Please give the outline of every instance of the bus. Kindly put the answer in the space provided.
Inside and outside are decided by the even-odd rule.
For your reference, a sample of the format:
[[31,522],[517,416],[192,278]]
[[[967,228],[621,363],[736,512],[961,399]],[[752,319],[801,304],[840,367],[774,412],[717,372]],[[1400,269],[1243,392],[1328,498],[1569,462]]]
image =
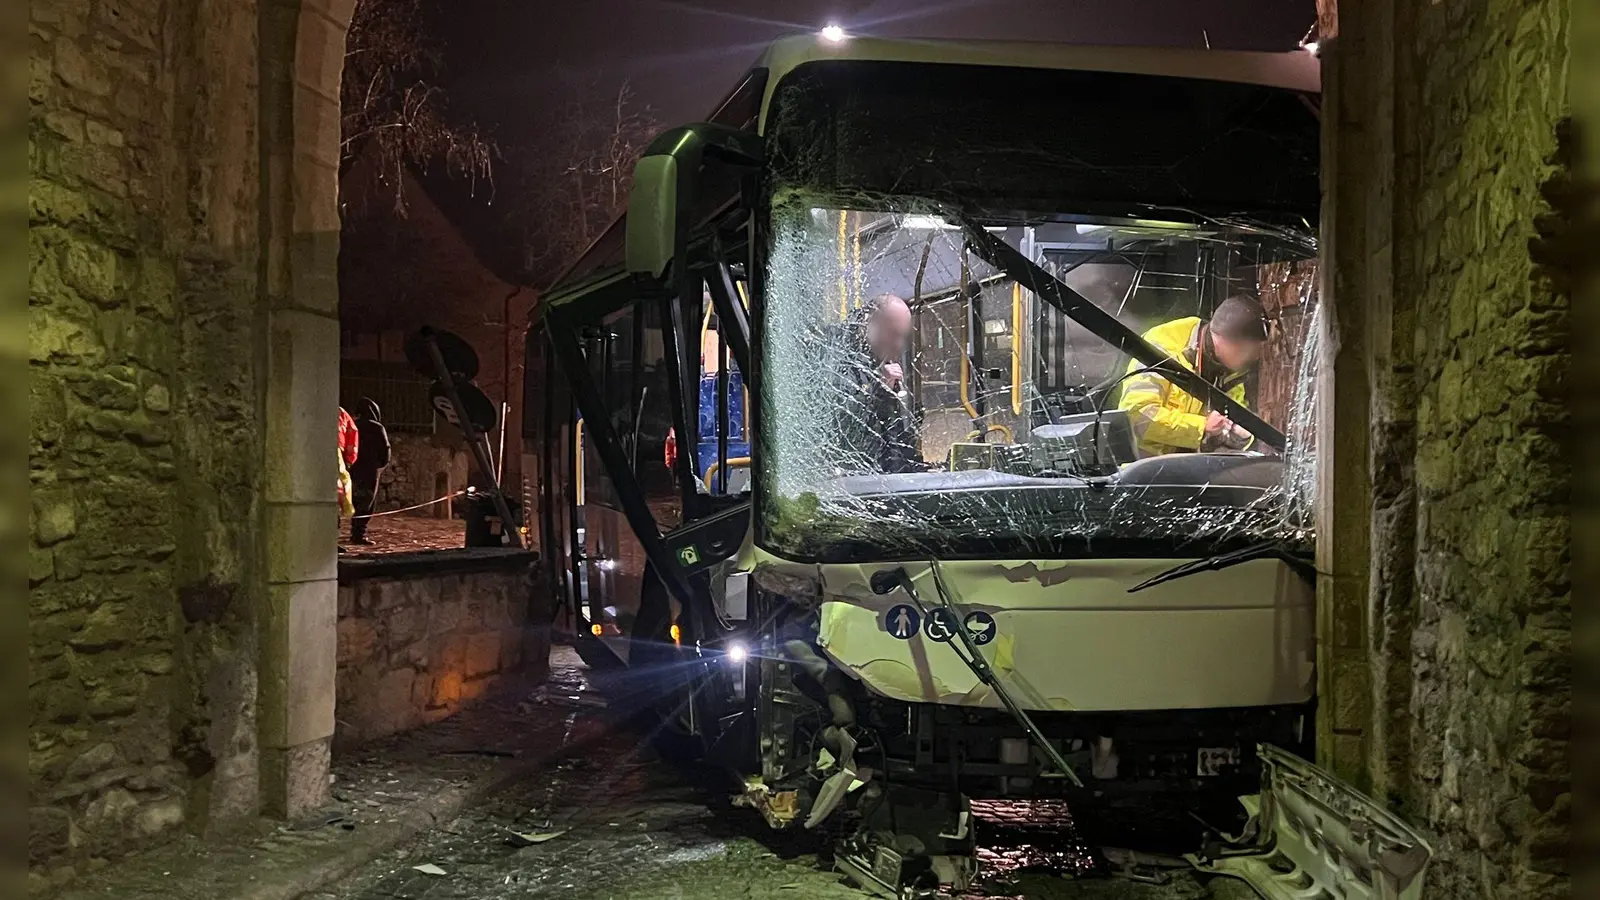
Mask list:
[[[543,298],[528,339],[527,471],[537,473],[536,532],[564,623],[588,663],[615,669],[657,714],[662,736],[735,774],[736,797],[774,828],[837,829],[836,864],[861,885],[895,898],[968,885],[975,875],[973,801],[1064,797],[1077,818],[1122,808],[1177,807],[1241,842],[1192,863],[1259,883],[1291,870],[1311,885],[1351,876],[1415,888],[1429,852],[1414,831],[1312,765],[1316,699],[1315,541],[1319,71],[1313,55],[879,39],[835,35],[790,37],[773,44],[707,120],[664,132],[639,160],[627,210]],[[1265,322],[1256,364],[1218,374],[1204,322],[1236,296],[1255,302]],[[1193,421],[1223,422],[1192,447],[1155,445],[1144,392]]]

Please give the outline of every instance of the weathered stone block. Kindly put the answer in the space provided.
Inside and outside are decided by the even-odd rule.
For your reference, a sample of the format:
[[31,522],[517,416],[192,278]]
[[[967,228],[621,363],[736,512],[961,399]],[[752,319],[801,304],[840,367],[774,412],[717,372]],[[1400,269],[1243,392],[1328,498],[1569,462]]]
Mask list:
[[81,824],[84,831],[100,840],[110,839],[114,846],[139,807],[138,801],[127,791],[121,788],[112,788],[89,803],[84,812]]
[[171,407],[170,393],[165,384],[156,381],[147,384],[143,393],[143,408],[151,413],[164,414],[170,411]]
[[325,738],[286,748],[265,747],[262,756],[263,780],[262,790],[264,812],[282,818],[294,818],[316,810],[328,802],[330,789],[328,775],[330,763],[330,743]]
[[340,666],[359,664],[373,657],[377,649],[377,630],[372,620],[359,618],[351,618],[338,623],[337,659]]
[[338,320],[300,311],[280,310],[272,313],[267,386],[267,444],[280,450],[268,455],[265,484],[267,501],[283,503],[327,503],[337,468],[336,451],[332,438],[336,431],[338,402]]
[[177,286],[175,268],[170,260],[153,254],[142,254],[138,261],[138,274],[133,290],[134,308],[142,314],[152,315],[164,321],[171,319],[174,315]]
[[59,265],[64,281],[79,292],[82,297],[102,306],[110,306],[117,303],[117,276],[118,260],[114,251],[92,240],[73,236],[63,241],[59,249]]
[[35,807],[28,810],[29,862],[31,866],[67,852],[70,848],[72,823],[70,814],[64,809],[56,807]]
[[77,534],[76,506],[71,492],[66,490],[45,492],[37,492],[32,496],[33,524],[33,537],[40,546],[49,547]]
[[417,606],[407,606],[391,609],[386,620],[386,643],[393,649],[405,648],[424,635],[427,622],[427,616],[423,609]]
[[464,674],[470,679],[495,673],[500,669],[501,646],[501,632],[483,632],[471,635],[467,639],[464,661]]
[[338,508],[331,498],[322,504],[266,504],[266,525],[268,580],[275,583],[285,583],[334,579],[337,574],[337,548],[339,531]]
[[500,657],[499,670],[505,673],[513,673],[521,671],[524,651],[524,635],[521,629],[508,629],[500,632]]
[[467,612],[463,604],[453,602],[442,596],[432,605],[428,606],[428,633],[438,636],[451,634],[461,627],[467,618]]
[[79,651],[89,652],[122,646],[128,640],[129,624],[133,618],[129,613],[126,603],[119,601],[103,602],[90,611],[82,628],[69,639],[69,643]]
[[459,669],[447,669],[434,673],[432,685],[433,691],[429,706],[434,709],[443,708],[454,708],[459,702],[461,698],[463,679]]
[[58,109],[47,110],[42,118],[43,124],[54,133],[68,140],[85,140],[85,118],[82,114],[70,110]]
[[105,96],[111,93],[112,83],[106,66],[97,56],[70,39],[60,39],[54,42],[55,58],[55,73],[66,86],[92,95]]
[[131,714],[139,707],[138,686],[137,681],[129,681],[118,684],[102,686],[94,689],[88,698],[87,711],[90,716],[97,719],[107,719]]
[[51,551],[37,546],[30,546],[29,563],[29,580],[30,588],[38,585],[52,577],[55,571],[54,557]]
[[392,733],[408,729],[420,721],[420,711],[412,704],[415,673],[409,669],[398,669],[385,674],[374,687],[374,705],[379,712],[376,723],[380,734]]
[[183,800],[178,797],[169,797],[145,804],[135,815],[133,824],[135,832],[142,838],[149,839],[181,826],[185,820],[185,810]]
[[94,119],[89,119],[86,123],[85,136],[90,143],[102,144],[114,147],[124,147],[125,140],[123,132]]
[[56,362],[65,364],[96,365],[103,361],[105,354],[104,345],[97,334],[79,322],[47,309],[32,308],[29,315],[30,333],[30,359],[35,362]]
[[117,762],[119,755],[114,745],[109,742],[100,742],[91,746],[71,761],[65,773],[65,777],[70,780],[80,780],[95,774],[111,766]]
[[262,680],[260,692],[261,735],[270,748],[294,747],[326,738],[333,733],[335,684],[337,657],[336,583],[330,580],[270,586],[268,590],[268,613],[263,624],[266,649],[262,657]]
[[439,649],[438,657],[443,671],[465,675],[469,639],[467,635],[456,634],[435,638],[435,644]]

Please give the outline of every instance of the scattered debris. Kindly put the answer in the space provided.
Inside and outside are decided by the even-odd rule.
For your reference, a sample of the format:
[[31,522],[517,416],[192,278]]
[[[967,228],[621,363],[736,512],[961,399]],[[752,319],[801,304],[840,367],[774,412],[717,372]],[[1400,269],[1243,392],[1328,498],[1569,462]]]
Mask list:
[[1189,863],[1180,858],[1116,847],[1102,847],[1102,853],[1110,868],[1109,874],[1114,877],[1155,885],[1164,885],[1169,879],[1169,872],[1190,869]]
[[[293,833],[311,831],[337,824],[346,824],[347,814],[342,810],[324,810],[312,814],[280,827],[280,831]],[[348,824],[347,830],[351,830],[354,824]]]
[[571,708],[590,709],[604,709],[608,707],[606,699],[587,693],[576,693],[547,685],[541,685],[532,698],[533,703],[544,705],[557,705]]
[[506,843],[519,848],[543,843],[564,835],[570,829],[560,829],[553,831],[529,833],[510,831]]
[[456,756],[481,756],[501,758],[516,758],[521,755],[521,751],[490,748],[471,748],[445,751],[443,755]]
[[433,876],[446,876],[448,873],[443,869],[436,865],[431,863],[419,865],[413,867],[416,871]]

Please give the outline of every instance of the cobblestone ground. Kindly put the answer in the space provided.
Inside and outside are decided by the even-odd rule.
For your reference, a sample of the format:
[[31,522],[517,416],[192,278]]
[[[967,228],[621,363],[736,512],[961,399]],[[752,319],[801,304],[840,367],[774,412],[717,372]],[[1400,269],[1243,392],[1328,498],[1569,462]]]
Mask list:
[[[552,659],[553,704],[543,707],[556,726],[545,733],[559,745],[545,753],[549,766],[312,897],[316,900],[457,900],[461,898],[569,898],[573,900],[789,900],[867,897],[829,869],[824,849],[810,835],[768,832],[753,812],[729,808],[726,782],[662,762],[636,733],[609,725],[604,714],[589,706],[584,671],[573,659]],[[1060,809],[985,808],[983,865],[989,876],[974,898],[1189,900],[1254,896],[1180,875],[1160,887],[1103,877],[1086,848],[1076,843]]]
[[376,516],[370,520],[367,535],[373,545],[356,545],[349,543],[349,519],[341,519],[340,544],[346,554],[352,556],[371,556],[389,553],[458,548],[464,546],[465,534],[465,521],[458,519],[444,519],[421,515],[400,514]]
[[[202,838],[189,834],[132,857],[97,864],[61,892],[40,881],[31,885],[32,891],[54,895],[51,900],[155,900],[203,900],[254,895],[256,891],[301,881],[306,872],[341,856],[377,832],[399,829],[431,801],[471,791],[473,785],[514,763],[538,771],[544,754],[562,746],[570,724],[568,713],[522,694],[505,693],[491,697],[448,720],[372,744],[355,753],[337,756],[333,764],[332,806],[293,824],[262,819],[232,832]],[[553,682],[538,697],[563,689],[562,683]],[[571,679],[575,670],[568,665],[561,676]]]

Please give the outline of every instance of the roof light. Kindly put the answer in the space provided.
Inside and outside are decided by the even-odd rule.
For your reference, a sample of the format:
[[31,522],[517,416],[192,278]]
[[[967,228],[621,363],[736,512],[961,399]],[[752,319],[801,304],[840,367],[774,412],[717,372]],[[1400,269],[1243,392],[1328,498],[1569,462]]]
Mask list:
[[841,43],[849,37],[842,27],[836,24],[828,24],[818,33],[822,40],[831,43]]

